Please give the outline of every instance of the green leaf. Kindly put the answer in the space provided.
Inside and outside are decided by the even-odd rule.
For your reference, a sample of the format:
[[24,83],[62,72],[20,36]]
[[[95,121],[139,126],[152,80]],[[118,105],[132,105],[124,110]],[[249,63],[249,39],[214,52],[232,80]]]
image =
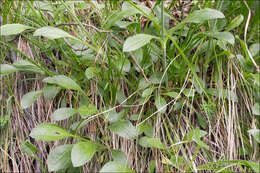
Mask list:
[[150,97],[153,92],[154,88],[148,88],[144,90],[142,94],[142,97]]
[[89,116],[97,113],[98,112],[96,108],[93,104],[89,104],[88,106],[84,105],[79,107],[78,111],[83,119],[84,118],[85,118]]
[[149,171],[149,173],[154,173],[155,172],[156,164],[155,160],[150,160],[148,169]]
[[145,135],[149,137],[153,137],[154,133],[154,129],[151,124],[150,124],[146,122],[144,123],[143,123],[137,127],[137,131],[138,135],[139,135],[144,132]]
[[159,112],[164,113],[166,112],[167,108],[167,106],[164,106],[167,104],[164,98],[160,96],[158,97],[156,97],[155,101],[155,105]]
[[199,94],[202,94],[203,90],[205,90],[205,85],[204,81],[200,78],[199,77],[197,78],[195,80],[195,77],[192,81],[196,90]]
[[214,37],[217,38],[217,39],[226,41],[231,44],[234,45],[235,41],[235,39],[233,35],[234,34],[232,34],[229,32],[215,32],[211,34],[213,38]]
[[[129,2],[125,1],[122,5],[122,10],[124,10],[128,8],[133,8],[138,11],[137,12],[137,13],[142,14],[139,10],[133,7]],[[150,14],[151,13],[151,9],[144,5],[137,5],[137,7],[141,9],[141,10],[147,14]]]
[[187,97],[194,97],[195,95],[195,91],[196,93],[195,89],[190,89],[186,88],[183,90],[183,94]]
[[34,36],[42,36],[47,38],[50,39],[67,38],[71,38],[76,39],[75,37],[62,30],[61,29],[50,26],[46,26],[41,28],[40,28],[35,31],[33,35]]
[[23,96],[21,100],[21,106],[24,110],[25,109],[29,107],[35,102],[42,92],[41,90],[37,91],[33,91],[28,93],[24,95]]
[[134,171],[129,168],[125,165],[119,162],[116,162],[112,161],[114,162],[109,162],[104,165],[100,171],[102,173],[114,172],[118,172],[122,173],[126,172],[130,173],[129,172],[133,173]]
[[120,59],[115,59],[117,60],[113,62],[119,71],[120,70],[121,70],[125,72],[129,72],[131,68],[131,65],[129,60],[128,59],[118,58]]
[[61,108],[57,109],[57,110],[53,112],[52,116],[52,120],[57,121],[66,119],[72,116],[77,113],[77,110],[73,108]]
[[192,141],[195,137],[196,135],[196,138],[200,138],[205,136],[207,133],[208,132],[206,132],[202,130],[201,131],[198,127],[195,129],[190,130],[186,135],[185,134],[184,140]]
[[47,164],[49,172],[56,171],[67,168],[70,164],[71,166],[71,152],[73,145],[69,144],[65,144],[57,147],[49,153],[48,157],[47,158]]
[[165,78],[162,79],[163,75],[163,73],[159,72],[155,72],[157,73],[153,73],[150,77],[149,80],[150,80],[152,84],[160,84],[160,82],[164,82],[165,80]]
[[119,27],[119,28],[123,28],[126,29],[128,25],[133,24],[133,22],[123,21],[118,21],[114,23],[116,24],[115,25]]
[[137,136],[137,132],[136,128],[132,125],[130,121],[126,120],[120,120],[116,122],[111,124],[109,127],[110,130],[114,133],[115,133],[120,136],[128,139],[132,139],[136,137]]
[[[137,121],[139,117],[139,114],[133,114],[130,116],[130,120],[135,121]],[[142,116],[141,114],[140,117]]]
[[250,161],[246,161],[247,165],[253,170],[254,170],[254,172],[258,173],[260,169],[260,164],[258,163],[257,163]]
[[106,115],[105,113],[105,117],[108,121],[112,122],[112,123],[117,121],[121,119],[124,115],[124,111],[122,111],[118,113],[114,110],[111,110],[113,111],[109,111]]
[[209,149],[208,145],[206,144],[202,141],[200,139],[202,136],[202,131],[198,128],[196,128],[192,137],[193,141],[195,141],[198,145],[207,149]]
[[44,74],[44,71],[43,71],[38,67],[30,62],[26,60],[20,60],[13,64],[14,67],[20,71],[32,73],[37,73]]
[[185,18],[183,22],[186,23],[202,23],[206,21],[206,20],[210,20],[220,18],[225,18],[224,14],[221,12],[217,10],[208,8],[204,8],[206,9],[196,10],[190,14],[189,15],[189,16]]
[[250,161],[242,160],[226,160],[222,161],[212,162],[205,164],[201,165],[197,167],[199,171],[200,170],[210,170],[212,165],[214,165],[215,168],[215,165],[220,164],[220,165],[227,164],[231,165],[232,163],[232,165],[236,164],[239,165],[243,165],[249,167],[254,170],[255,173],[259,172],[260,166],[260,164]]
[[93,78],[93,77],[98,75],[98,72],[99,74],[101,70],[99,68],[95,67],[90,67],[86,69],[85,72],[85,77],[86,75],[87,79],[89,79]]
[[123,51],[126,52],[128,52],[136,50],[149,43],[151,39],[156,38],[156,37],[151,35],[145,34],[137,34],[137,35],[130,37],[128,37],[124,43],[123,47]]
[[68,77],[63,75],[55,75],[57,76],[49,77],[46,78],[42,81],[50,84],[55,84],[60,86],[66,89],[70,89],[75,90],[82,91],[82,89],[80,87],[75,81]]
[[254,57],[258,55],[259,55],[260,51],[260,43],[254,43],[256,44],[252,44],[249,49],[251,53],[252,56]]
[[[109,29],[112,25],[124,18],[126,18],[133,15],[141,13],[140,11],[133,7],[126,7],[128,8],[123,8],[119,11],[117,11],[108,17],[104,25],[105,29]],[[145,6],[139,5],[137,6],[147,13],[150,13],[151,11],[150,9]]]
[[259,103],[255,103],[253,107],[253,110],[252,111],[254,115],[260,115],[260,104]]
[[43,96],[44,94],[45,99],[53,99],[59,92],[61,88],[59,87],[57,87],[53,85],[46,85],[42,90],[43,92]]
[[36,152],[39,152],[39,149],[37,148],[32,144],[28,141],[23,142],[21,143],[21,147],[22,151],[26,153],[28,155],[34,157],[36,156]]
[[129,8],[119,11],[116,12],[109,16],[106,22],[105,23],[104,27],[106,28],[104,29],[109,29],[114,23],[120,20],[124,17],[132,16],[133,15],[139,13],[137,12],[139,11],[134,8]]
[[[162,95],[166,95],[170,97],[174,98],[178,99],[176,98],[180,98],[180,97],[179,93],[175,92],[169,92],[165,93],[161,93]],[[178,95],[179,95],[179,96],[178,97]]]
[[119,150],[111,150],[111,154],[113,159],[113,161],[122,163],[122,164],[126,165],[127,163],[127,158],[125,153]]
[[226,28],[226,31],[229,31],[237,27],[243,22],[244,18],[244,17],[241,13],[240,15],[234,18],[229,24]]
[[0,67],[0,75],[2,76],[7,75],[14,72],[18,71],[19,70],[14,67],[14,66],[7,64],[1,64]]
[[139,144],[140,145],[144,147],[157,148],[161,149],[165,149],[165,147],[158,138],[150,138],[145,136],[141,138],[140,137]]
[[33,27],[28,26],[20,24],[4,24],[6,25],[2,25],[0,28],[0,35],[5,35],[3,36],[12,35],[18,34],[28,29],[32,29]]
[[148,85],[149,87],[151,83],[146,81],[144,81],[146,80],[142,78],[139,82],[138,87],[140,89],[144,89],[148,87]]
[[48,123],[43,123],[37,126],[38,127],[33,128],[30,134],[31,137],[37,139],[37,140],[50,141],[60,140],[68,137],[73,135],[66,131],[62,128],[54,124]]
[[250,129],[252,130],[248,130],[248,133],[252,135],[257,142],[260,143],[260,130],[258,129]]
[[74,145],[72,149],[71,156],[72,163],[74,167],[78,167],[83,165],[89,161],[93,156],[95,154],[96,150],[95,144],[89,141],[88,142],[84,141],[85,142],[80,142]]

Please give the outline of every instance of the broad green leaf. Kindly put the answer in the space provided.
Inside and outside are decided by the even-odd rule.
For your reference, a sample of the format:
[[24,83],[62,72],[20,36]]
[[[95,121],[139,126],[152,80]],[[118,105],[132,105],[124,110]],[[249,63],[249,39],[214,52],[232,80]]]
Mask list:
[[66,131],[62,128],[54,124],[48,123],[44,123],[37,126],[38,127],[33,128],[30,134],[31,137],[37,139],[35,140],[51,141],[60,140],[68,137],[73,135]]
[[38,67],[30,62],[26,60],[20,60],[16,62],[13,65],[14,67],[20,71],[26,72],[37,73],[44,74],[44,71],[43,71]]
[[92,158],[96,151],[96,147],[95,144],[89,141],[88,142],[84,141],[85,142],[80,142],[74,145],[72,149],[71,156],[71,160],[74,167],[78,167],[83,165],[87,162]]
[[[116,101],[120,103],[124,102],[125,104],[127,104],[127,101],[126,100],[127,100],[125,94],[122,91],[118,90],[116,94]],[[125,101],[125,102],[124,101]]]
[[15,35],[20,33],[28,29],[32,29],[33,27],[28,26],[21,24],[4,24],[6,25],[2,25],[0,28],[0,35],[5,35],[3,36],[11,35]]
[[198,145],[207,149],[209,149],[208,145],[207,145],[202,141],[200,139],[202,135],[200,134],[202,133],[200,129],[198,128],[196,128],[192,137],[193,141],[195,141]]
[[[126,8],[121,8],[121,10],[119,11],[117,11],[108,17],[104,25],[105,29],[109,29],[112,25],[124,18],[126,18],[133,15],[141,13],[140,11],[133,7],[130,7]],[[144,12],[149,13],[151,12],[151,10],[145,6],[139,5],[138,4],[139,9],[140,7]]]
[[153,137],[154,133],[154,129],[151,124],[150,124],[146,122],[144,123],[143,123],[137,127],[137,132],[139,136],[142,132],[143,133],[147,136],[149,137]]
[[[139,63],[137,64],[142,64],[143,58],[143,53],[144,55],[142,48],[138,49],[137,50],[132,52],[132,53],[137,61]],[[136,65],[135,68],[139,73],[140,71],[140,70]]]
[[185,18],[183,22],[186,23],[202,23],[206,21],[207,20],[209,20],[221,18],[225,18],[224,14],[221,12],[217,10],[208,8],[204,8],[206,9],[196,10],[190,14]]
[[153,92],[154,88],[148,88],[144,90],[142,94],[142,97],[150,97]]
[[82,118],[85,118],[89,116],[97,113],[98,112],[96,108],[97,107],[92,104],[87,105],[89,106],[84,105],[79,107],[78,111]]
[[256,44],[252,44],[249,49],[252,56],[254,57],[258,55],[259,55],[260,51],[260,43],[254,43]]
[[61,88],[59,87],[54,86],[56,85],[46,85],[42,90],[43,92],[43,96],[44,94],[45,99],[53,99],[59,92]]
[[71,38],[76,39],[75,37],[62,30],[61,29],[50,26],[46,26],[41,28],[40,28],[35,31],[33,35],[34,36],[42,36],[47,38],[50,39],[67,38]]
[[[260,73],[256,73],[258,74],[252,74],[252,75],[254,79],[253,82],[254,80],[254,85],[257,85],[255,86],[260,87]],[[259,94],[260,94],[260,93],[259,92]],[[258,108],[258,110],[259,110],[259,109]]]
[[112,154],[113,161],[118,162],[119,162],[126,165],[127,163],[127,158],[125,153],[120,150],[113,150],[115,149],[111,150],[111,156]]
[[128,52],[136,50],[149,43],[151,39],[156,38],[156,37],[151,35],[145,34],[138,34],[134,36],[132,36],[127,38],[125,42],[124,41],[123,50],[124,52]]
[[146,80],[142,78],[139,82],[138,87],[140,89],[144,89],[151,85],[151,83],[146,81],[144,81]]
[[231,44],[234,45],[235,41],[235,39],[233,35],[234,34],[232,34],[229,32],[215,32],[210,36],[217,38],[217,39],[226,41]]
[[24,141],[26,142],[22,142],[21,147],[22,151],[26,153],[28,155],[34,157],[36,156],[36,152],[39,152],[39,149],[37,148],[32,144],[28,141]]
[[100,173],[116,172],[121,173],[126,173],[124,172],[133,173],[135,172],[129,168],[125,165],[119,162],[114,162],[116,161],[111,162],[111,161],[107,163],[102,167],[102,170],[101,168]]
[[259,103],[255,103],[253,107],[253,110],[252,111],[254,115],[260,115],[260,104]]
[[252,135],[257,142],[260,143],[260,129],[250,129],[252,130],[248,130],[248,133]]
[[225,18],[224,14],[221,12],[217,10],[208,8],[204,8],[206,9],[196,10],[188,15],[183,21],[174,27],[173,27],[168,31],[169,35],[172,35],[174,31],[178,30],[179,29],[183,28],[186,23],[203,23],[208,20],[216,19],[221,18]]
[[18,69],[11,65],[7,64],[1,64],[0,67],[0,75],[2,76],[7,75],[14,72],[18,71]]
[[137,114],[133,114],[130,116],[130,120],[134,121],[138,120],[139,115]]
[[77,110],[73,108],[61,108],[57,109],[57,110],[53,112],[52,116],[52,120],[57,121],[66,119],[72,116],[77,113]]
[[[165,93],[161,93],[162,95],[166,95],[173,98],[179,98],[181,96],[176,92],[169,92]],[[179,96],[178,97],[178,95],[179,95]]]
[[109,127],[110,130],[114,133],[120,136],[128,139],[132,139],[136,137],[137,136],[137,132],[136,128],[132,125],[130,121],[126,120],[120,120],[116,122],[111,124]]
[[164,106],[167,104],[164,98],[160,96],[158,97],[156,97],[155,101],[155,105],[158,111],[162,113],[165,113],[167,109],[167,106]]
[[171,156],[171,159],[166,161],[168,161],[168,164],[170,164],[179,170],[183,170],[181,168],[184,163],[186,167],[193,167],[187,163],[186,160],[187,159],[185,159],[181,156],[176,156],[178,157],[174,156]]
[[239,15],[232,20],[226,28],[226,29],[224,30],[229,31],[237,27],[243,22],[244,18],[245,17],[241,14]]
[[199,129],[200,128],[196,128],[196,129],[191,130],[184,136],[184,140],[186,140],[190,142],[193,141],[197,143],[198,145],[207,149],[209,149],[208,145],[204,143],[204,142],[199,139],[203,137],[208,133],[204,131]]
[[125,59],[121,58],[117,58],[119,59],[115,59],[117,60],[113,62],[117,68],[117,69],[121,71],[122,70],[124,72],[129,72],[131,68],[131,65],[129,60],[124,58]]
[[48,157],[47,158],[47,164],[49,172],[56,171],[67,168],[70,164],[71,166],[71,152],[73,145],[69,144],[65,144],[57,147],[49,153]]
[[155,72],[157,73],[153,73],[150,77],[149,80],[150,80],[152,84],[159,84],[160,82],[164,82],[165,80],[165,78],[162,79],[163,75],[163,73],[159,72]]
[[124,111],[122,111],[118,113],[114,110],[111,110],[113,111],[109,111],[106,115],[105,113],[105,117],[108,121],[112,122],[112,123],[117,121],[121,119],[124,115]]
[[205,135],[208,133],[204,131],[199,129],[200,128],[195,128],[197,129],[193,129],[188,132],[184,137],[184,140],[192,141],[195,137],[196,135],[196,138],[200,138],[205,136]]
[[131,24],[133,24],[133,22],[123,21],[118,21],[114,23],[116,24],[115,25],[121,28],[127,29],[126,28],[127,26]]
[[139,145],[143,146],[144,147],[149,147],[154,148],[165,149],[165,147],[158,138],[150,138],[145,136],[139,139]]
[[23,96],[21,100],[21,106],[24,110],[25,109],[29,107],[35,102],[42,92],[41,90],[37,91],[33,91],[28,93],[24,95]]
[[86,69],[85,72],[85,76],[89,79],[93,78],[93,77],[98,75],[98,72],[99,74],[101,70],[99,68],[95,67],[90,67]]
[[124,17],[126,17],[134,15],[138,13],[138,12],[139,11],[134,8],[126,8],[128,9],[121,10],[116,12],[111,15],[110,15],[105,23],[104,27],[106,28],[104,29],[109,29],[114,23],[120,20]]
[[[142,14],[141,12],[132,6],[129,2],[125,1],[122,5],[122,10],[124,10],[128,8],[133,8],[138,11],[136,12]],[[138,7],[147,14],[151,13],[151,9],[143,5],[137,5],[137,7]]]
[[34,6],[35,6],[40,9],[44,11],[49,11],[48,15],[49,14],[53,14],[50,12],[53,12],[53,9],[50,1],[34,1]]
[[195,95],[195,91],[196,93],[195,89],[190,89],[186,88],[183,90],[183,94],[187,97],[194,97]]
[[203,94],[202,93],[205,88],[205,83],[202,79],[198,77],[198,78],[195,79],[195,77],[192,81],[196,90],[199,94]]
[[57,76],[49,77],[46,78],[42,81],[50,84],[55,84],[60,86],[66,89],[70,89],[75,90],[82,91],[80,87],[75,81],[68,77],[63,75],[55,75]]

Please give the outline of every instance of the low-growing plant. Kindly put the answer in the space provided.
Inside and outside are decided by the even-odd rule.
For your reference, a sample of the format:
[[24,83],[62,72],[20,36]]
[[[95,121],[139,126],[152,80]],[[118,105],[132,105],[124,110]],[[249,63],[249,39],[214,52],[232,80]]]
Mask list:
[[[35,107],[37,99],[42,98],[56,102],[51,117],[51,122],[42,122],[32,129],[27,141],[22,143],[22,150],[37,161],[43,171],[47,172],[44,164],[47,164],[48,171],[81,171],[82,166],[93,162],[100,172],[136,172],[148,170],[151,172],[176,170],[182,172],[214,171],[218,172],[233,171],[259,171],[259,160],[244,152],[241,157],[236,155],[246,149],[253,153],[257,151],[259,141],[259,129],[256,128],[259,123],[259,77],[259,39],[248,47],[246,36],[242,40],[239,30],[245,20],[244,14],[233,14],[224,15],[226,11],[231,9],[233,4],[223,1],[198,3],[194,2],[190,12],[185,19],[179,21],[171,15],[171,10],[177,5],[173,3],[167,7],[165,1],[157,1],[151,8],[129,0],[124,2],[118,1],[105,2],[89,1],[24,2],[23,19],[16,23],[12,22],[1,26],[1,44],[15,51],[22,58],[12,63],[1,64],[1,75],[7,78],[16,72],[27,74],[25,80],[29,80],[29,76],[35,76],[31,80],[43,82],[44,86],[23,95],[18,106],[22,111]],[[38,141],[55,141],[56,146],[50,150],[45,162],[36,154],[41,151],[29,141],[33,138]],[[27,41],[34,46],[31,54],[18,48],[8,41],[17,36]],[[129,155],[119,149],[122,144],[135,149],[130,163]],[[156,158],[147,160],[147,165],[142,165],[151,151]],[[247,34],[248,21],[245,25],[245,34]],[[6,122],[6,118],[1,118],[2,125]],[[253,126],[246,124],[252,120]],[[176,22],[173,27],[169,22]],[[46,63],[44,57],[51,63]],[[137,160],[143,160],[140,165]],[[234,145],[244,147],[240,149]],[[113,145],[109,144],[113,139]],[[253,155],[259,156],[259,152]],[[94,137],[91,132],[95,132]],[[84,130],[88,127],[89,131]]]

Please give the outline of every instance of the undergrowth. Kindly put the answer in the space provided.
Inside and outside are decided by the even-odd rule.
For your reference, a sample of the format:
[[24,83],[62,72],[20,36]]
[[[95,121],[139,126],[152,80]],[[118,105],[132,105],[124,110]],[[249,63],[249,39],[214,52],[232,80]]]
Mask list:
[[259,128],[260,100],[259,88],[260,84],[259,23],[259,1],[236,1],[129,1],[22,1],[6,0],[1,2],[1,69],[1,77],[0,162],[2,172],[136,172],[259,172],[259,152],[260,132]]

